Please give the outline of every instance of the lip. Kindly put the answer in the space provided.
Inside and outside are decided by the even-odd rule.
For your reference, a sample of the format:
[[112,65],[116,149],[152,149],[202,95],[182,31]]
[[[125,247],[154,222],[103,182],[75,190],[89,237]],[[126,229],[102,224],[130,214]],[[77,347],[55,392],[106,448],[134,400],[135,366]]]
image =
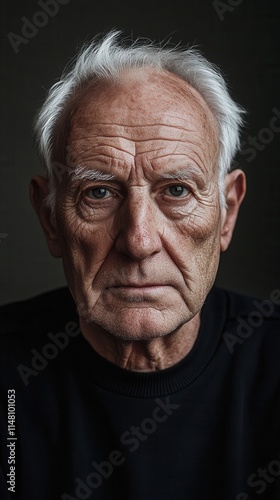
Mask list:
[[155,296],[164,293],[165,289],[168,285],[157,284],[153,283],[139,285],[139,284],[132,284],[120,285],[114,286],[109,288],[114,295],[125,298],[125,297],[142,296],[140,297],[151,296]]
[[123,283],[110,287],[113,288],[145,288],[158,287],[167,286],[159,283],[153,283],[147,282],[149,283]]

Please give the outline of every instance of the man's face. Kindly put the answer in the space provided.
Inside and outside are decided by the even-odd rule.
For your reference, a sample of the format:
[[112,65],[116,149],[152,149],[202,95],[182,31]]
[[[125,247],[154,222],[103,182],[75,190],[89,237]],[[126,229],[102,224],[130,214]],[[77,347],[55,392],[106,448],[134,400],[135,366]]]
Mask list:
[[174,75],[164,72],[133,70],[117,83],[92,85],[81,97],[71,120],[68,142],[68,155],[73,173],[58,188],[58,201],[55,216],[67,281],[83,321],[90,322],[92,326],[124,339],[150,339],[165,335],[181,327],[199,312],[215,277],[219,260],[221,216],[217,183],[218,133],[216,122],[205,102],[197,92]]

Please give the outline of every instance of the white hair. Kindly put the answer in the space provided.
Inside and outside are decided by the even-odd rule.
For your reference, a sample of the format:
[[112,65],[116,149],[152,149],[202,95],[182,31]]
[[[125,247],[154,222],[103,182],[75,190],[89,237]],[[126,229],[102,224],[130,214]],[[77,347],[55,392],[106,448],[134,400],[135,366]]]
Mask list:
[[49,180],[50,192],[46,203],[54,210],[56,195],[55,168],[57,164],[55,157],[57,146],[55,142],[56,133],[60,127],[65,127],[63,120],[63,113],[67,104],[73,101],[90,81],[95,80],[115,81],[126,69],[148,67],[169,71],[188,83],[201,95],[216,118],[219,130],[219,139],[220,147],[218,164],[219,172],[218,180],[221,204],[224,205],[224,176],[231,169],[234,156],[240,145],[240,128],[243,122],[242,116],[244,111],[230,96],[224,79],[219,69],[211,63],[195,48],[186,48],[161,46],[149,41],[138,40],[127,46],[118,41],[120,31],[111,31],[100,41],[95,39],[78,54],[70,70],[64,72],[60,80],[52,86],[35,122],[35,135],[39,153],[42,160],[46,176]]

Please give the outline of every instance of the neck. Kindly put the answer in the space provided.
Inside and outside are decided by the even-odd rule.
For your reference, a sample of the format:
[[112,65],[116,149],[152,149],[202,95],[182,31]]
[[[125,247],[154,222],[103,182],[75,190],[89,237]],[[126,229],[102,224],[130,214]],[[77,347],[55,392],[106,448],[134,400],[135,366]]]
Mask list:
[[163,337],[143,341],[127,340],[123,340],[113,336],[106,331],[97,329],[91,325],[80,320],[80,325],[82,333],[87,341],[98,354],[112,363],[122,368],[134,371],[148,372],[165,369],[174,365],[183,359],[191,350],[194,344],[198,334],[200,323],[199,313],[188,322],[175,331],[170,333]]

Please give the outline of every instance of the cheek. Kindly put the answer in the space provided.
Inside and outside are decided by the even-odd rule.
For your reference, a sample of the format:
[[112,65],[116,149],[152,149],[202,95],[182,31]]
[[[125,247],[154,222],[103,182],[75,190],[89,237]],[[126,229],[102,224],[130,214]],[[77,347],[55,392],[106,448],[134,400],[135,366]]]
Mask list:
[[63,256],[63,262],[67,279],[74,280],[78,277],[84,281],[91,280],[96,273],[106,258],[113,244],[113,233],[110,227],[100,224],[89,224],[79,219],[76,214],[69,214],[59,217],[58,227],[60,233]]
[[209,276],[210,279],[216,272],[219,260],[220,250],[220,212],[218,208],[213,207],[211,211],[198,210],[194,213],[178,222],[168,224],[164,233],[164,245],[170,255],[184,276],[186,278],[194,280],[199,279],[204,279]]

